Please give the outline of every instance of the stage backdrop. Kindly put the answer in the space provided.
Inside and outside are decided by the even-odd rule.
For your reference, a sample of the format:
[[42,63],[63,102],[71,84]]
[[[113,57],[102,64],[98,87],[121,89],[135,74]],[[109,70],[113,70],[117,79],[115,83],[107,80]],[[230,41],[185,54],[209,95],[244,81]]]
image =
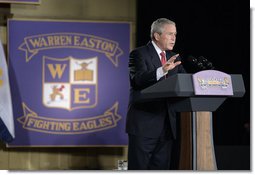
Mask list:
[[130,47],[130,23],[124,22],[99,22],[69,21],[49,21],[12,19],[8,21],[9,69],[15,123],[16,137],[14,141],[8,145],[9,147],[26,146],[123,146],[127,145],[127,136],[125,132],[125,120],[128,103],[129,80],[128,73],[128,62]]

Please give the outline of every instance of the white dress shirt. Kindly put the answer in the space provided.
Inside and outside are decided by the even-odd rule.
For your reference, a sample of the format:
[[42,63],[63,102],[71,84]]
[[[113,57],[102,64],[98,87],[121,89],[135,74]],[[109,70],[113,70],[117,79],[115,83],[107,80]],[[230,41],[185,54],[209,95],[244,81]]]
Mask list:
[[[164,74],[163,70],[162,66],[158,68],[156,72],[156,76],[158,81],[159,79],[167,74],[167,72],[165,73]],[[160,59],[161,59],[161,55],[160,54],[162,51],[156,44],[153,40],[152,42],[152,46],[153,45]]]

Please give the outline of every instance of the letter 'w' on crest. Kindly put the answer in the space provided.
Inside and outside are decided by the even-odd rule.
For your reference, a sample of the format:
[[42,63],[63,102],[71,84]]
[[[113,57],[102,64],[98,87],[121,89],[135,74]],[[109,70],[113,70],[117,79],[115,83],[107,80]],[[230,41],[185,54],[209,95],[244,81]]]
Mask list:
[[15,136],[14,125],[13,115],[12,104],[10,89],[8,73],[7,65],[5,56],[2,44],[0,39],[0,140],[2,140],[7,143],[9,143],[13,140]]

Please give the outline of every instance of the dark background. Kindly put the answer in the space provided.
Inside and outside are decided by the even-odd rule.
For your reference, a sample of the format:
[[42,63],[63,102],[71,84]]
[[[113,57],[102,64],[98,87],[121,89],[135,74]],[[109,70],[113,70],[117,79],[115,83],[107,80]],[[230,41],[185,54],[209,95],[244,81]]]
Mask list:
[[174,51],[182,56],[184,66],[190,70],[187,60],[189,55],[196,57],[203,56],[212,62],[216,70],[222,71],[231,74],[242,74],[244,80],[246,92],[243,98],[230,98],[225,101],[216,112],[213,112],[213,123],[215,151],[218,169],[250,169],[250,12],[249,1],[239,0],[223,1],[225,0],[161,0],[153,1],[137,0],[137,28],[136,47],[146,44],[150,39],[150,27],[153,21],[162,17],[175,21],[177,28],[177,40]]

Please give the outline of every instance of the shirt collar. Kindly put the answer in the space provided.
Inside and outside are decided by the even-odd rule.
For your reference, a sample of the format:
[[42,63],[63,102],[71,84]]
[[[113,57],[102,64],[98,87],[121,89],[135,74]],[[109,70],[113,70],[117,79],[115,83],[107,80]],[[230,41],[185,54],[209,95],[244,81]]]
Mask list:
[[[160,54],[162,51],[156,44],[152,39],[152,43],[156,51],[159,56],[160,57],[161,57]],[[164,52],[165,54],[165,51]]]

